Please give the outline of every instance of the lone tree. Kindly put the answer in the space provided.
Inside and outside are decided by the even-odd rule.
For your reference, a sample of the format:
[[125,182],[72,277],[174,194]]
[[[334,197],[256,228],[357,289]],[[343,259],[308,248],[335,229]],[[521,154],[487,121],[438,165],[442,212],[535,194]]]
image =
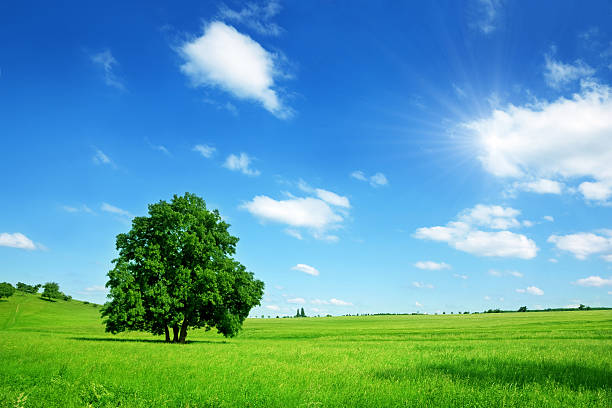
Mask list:
[[126,330],[146,331],[156,335],[165,334],[165,341],[170,343],[170,329],[173,333],[173,343],[185,343],[188,328],[214,328],[226,337],[235,337],[252,307],[259,305],[263,294],[264,284],[231,256],[235,254],[238,239],[228,232],[229,224],[225,223],[217,210],[208,211],[204,199],[186,192],[182,197],[174,196],[171,202],[161,201],[148,207],[148,216],[134,218],[130,232],[117,235],[116,245],[119,255],[113,262],[115,267],[108,273],[109,300],[101,310],[107,332],[115,334]]
[[64,298],[65,295],[59,290],[59,284],[58,284],[54,282],[48,282],[43,285],[43,292],[40,296],[44,299],[45,298],[49,300],[54,299],[60,299]]
[[6,297],[7,298],[13,295],[15,291],[15,288],[10,283],[6,282],[2,282],[1,284],[0,282],[0,298]]

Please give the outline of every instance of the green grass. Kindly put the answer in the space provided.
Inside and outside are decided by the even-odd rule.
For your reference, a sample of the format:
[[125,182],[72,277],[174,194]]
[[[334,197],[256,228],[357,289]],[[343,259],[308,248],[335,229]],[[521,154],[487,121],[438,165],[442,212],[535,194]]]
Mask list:
[[167,344],[145,333],[128,333],[115,336],[104,333],[98,309],[78,301],[47,302],[35,296],[16,293],[11,299],[0,301],[0,406],[5,407],[166,407],[453,407],[612,407],[612,311],[597,311],[426,316],[380,316],[291,319],[248,319],[239,337],[228,340],[212,332],[190,331],[186,345]]

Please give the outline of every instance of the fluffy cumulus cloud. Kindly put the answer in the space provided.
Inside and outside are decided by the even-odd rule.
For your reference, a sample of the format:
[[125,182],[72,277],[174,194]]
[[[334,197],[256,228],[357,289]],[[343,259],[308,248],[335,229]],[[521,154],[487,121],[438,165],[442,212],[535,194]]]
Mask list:
[[252,158],[245,153],[240,153],[239,155],[231,154],[227,157],[225,162],[224,162],[223,166],[230,170],[234,171],[238,171],[246,175],[251,176],[256,176],[260,175],[260,171],[252,168],[251,167]]
[[528,286],[527,288],[523,289],[516,289],[516,292],[521,293],[525,293],[533,295],[540,296],[544,294],[544,291],[537,287],[533,286]]
[[306,302],[304,298],[296,297],[298,298],[291,298],[287,299],[287,302],[293,304],[305,304]]
[[356,180],[367,182],[373,187],[379,187],[388,185],[388,180],[386,176],[382,173],[378,172],[368,177],[364,172],[360,170],[356,170],[349,175]]
[[40,248],[33,241],[23,234],[18,232],[14,233],[8,233],[0,233],[0,246],[22,249],[30,250],[34,250]]
[[552,235],[548,238],[548,242],[555,244],[558,249],[572,253],[577,259],[584,260],[590,256],[596,254],[601,255],[602,259],[608,261],[612,261],[612,230],[601,230],[598,234],[587,232],[582,232],[574,234],[562,235]]
[[194,146],[192,150],[199,153],[204,157],[207,158],[211,158],[216,151],[216,148],[210,146],[205,144],[199,144]]
[[419,261],[414,264],[415,267],[419,269],[426,270],[435,270],[450,269],[451,267],[450,265],[443,262],[437,263],[438,262],[428,261]]
[[612,286],[612,278],[602,278],[599,276],[590,276],[586,278],[578,279],[574,284],[581,286],[589,287],[593,287]]
[[[479,158],[485,169],[495,176],[510,179],[518,179],[524,189],[535,192],[556,194],[564,189],[562,184],[573,183],[586,200],[605,202],[612,196],[612,144],[609,139],[612,132],[612,91],[610,87],[592,82],[582,81],[581,90],[570,98],[562,97],[552,102],[542,102],[521,106],[512,105],[494,110],[491,116],[463,124],[476,137],[481,148]],[[575,187],[566,190],[576,191]]]
[[290,269],[297,271],[298,271],[314,276],[318,276],[320,272],[315,268],[309,265],[305,264],[298,264],[293,267]]
[[298,239],[302,239],[302,235],[297,228],[306,229],[316,239],[335,243],[339,238],[329,232],[341,228],[343,222],[348,216],[350,205],[348,198],[323,189],[306,189],[301,186],[302,190],[310,192],[314,196],[302,197],[289,196],[289,198],[279,200],[263,195],[257,196],[240,206],[262,221],[268,221],[287,225],[286,233]]
[[275,311],[279,311],[280,309],[280,307],[276,305],[266,305],[265,308],[269,310]]
[[253,100],[259,103],[267,110],[279,118],[285,118],[291,116],[291,111],[280,99],[275,81],[283,75],[278,65],[278,57],[264,49],[260,44],[247,35],[238,32],[235,28],[220,21],[215,21],[205,26],[203,35],[183,44],[179,49],[180,55],[184,58],[185,62],[181,67],[182,72],[187,75],[195,86],[217,87],[241,99]]
[[[538,249],[534,241],[524,235],[505,230],[498,229],[519,227],[521,223],[515,218],[520,214],[518,210],[496,206],[489,206],[477,205],[476,207],[466,210],[459,214],[459,220],[450,222],[443,226],[425,227],[417,229],[414,236],[419,239],[429,240],[447,243],[458,250],[480,256],[501,257],[514,257],[524,259],[530,259],[536,256]],[[479,229],[484,227],[498,231],[486,231]]]

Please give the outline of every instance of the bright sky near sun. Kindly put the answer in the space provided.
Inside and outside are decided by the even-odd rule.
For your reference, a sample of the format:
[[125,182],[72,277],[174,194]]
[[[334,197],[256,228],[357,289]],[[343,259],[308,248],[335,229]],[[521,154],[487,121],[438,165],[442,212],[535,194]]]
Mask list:
[[240,238],[237,259],[267,285],[264,299],[252,316],[292,315],[302,306],[308,315],[391,312],[429,312],[578,306],[611,306],[612,300],[612,6],[609,1],[447,1],[387,1],[137,2],[2,2],[0,15],[0,281],[38,283],[55,280],[65,292],[78,299],[104,303],[106,276],[115,255],[115,235],[129,230],[131,217],[146,214],[148,204],[190,191],[202,197],[232,225],[231,232]]

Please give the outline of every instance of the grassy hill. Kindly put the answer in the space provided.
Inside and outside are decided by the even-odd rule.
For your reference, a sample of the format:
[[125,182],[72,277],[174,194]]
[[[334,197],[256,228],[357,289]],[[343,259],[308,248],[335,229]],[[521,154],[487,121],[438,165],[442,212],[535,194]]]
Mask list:
[[161,339],[144,333],[125,333],[115,336],[104,332],[98,308],[75,300],[51,302],[18,292],[8,300],[0,300],[0,406],[39,407],[158,407],[298,407],[468,406],[543,407],[612,407],[612,311],[598,311],[425,316],[379,316],[291,319],[248,319],[239,337],[227,340],[213,332],[190,331],[187,345],[164,344]]

